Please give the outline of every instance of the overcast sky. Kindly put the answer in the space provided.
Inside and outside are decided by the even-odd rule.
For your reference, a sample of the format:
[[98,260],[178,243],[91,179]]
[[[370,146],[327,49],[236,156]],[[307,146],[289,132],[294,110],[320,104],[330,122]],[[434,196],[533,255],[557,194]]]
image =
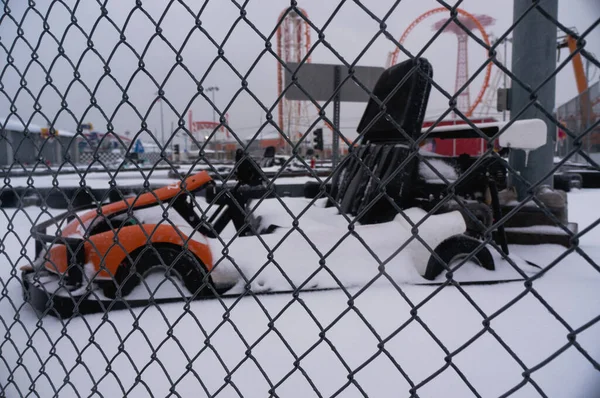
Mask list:
[[[7,114],[13,99],[20,118],[46,125],[44,118],[34,112],[34,98],[38,98],[42,113],[49,119],[57,118],[56,127],[74,131],[79,121],[91,122],[98,131],[106,131],[109,119],[117,133],[140,131],[142,118],[146,118],[149,129],[160,135],[160,107],[155,101],[157,86],[148,76],[152,76],[159,85],[165,82],[165,96],[175,111],[164,103],[164,122],[166,133],[170,132],[172,122],[177,124],[176,112],[185,115],[189,106],[193,111],[195,120],[213,120],[212,108],[199,94],[194,80],[203,80],[203,87],[217,85],[216,103],[221,110],[231,103],[228,113],[231,127],[242,136],[254,135],[264,117],[254,99],[246,93],[237,94],[241,87],[241,81],[228,65],[217,57],[217,48],[196,26],[194,14],[205,7],[200,18],[202,28],[216,43],[222,43],[227,33],[236,25],[223,48],[228,61],[240,74],[245,75],[253,63],[258,63],[248,77],[248,88],[268,107],[272,107],[277,95],[276,60],[268,53],[261,55],[266,46],[263,40],[244,20],[235,25],[240,12],[233,2],[226,0],[194,1],[174,1],[165,13],[168,0],[144,0],[142,8],[135,8],[135,0],[108,1],[105,18],[97,1],[91,0],[64,0],[66,6],[46,0],[37,0],[35,10],[29,9],[25,0],[8,0],[9,13],[0,22],[1,59],[6,59],[6,48],[10,51],[16,68],[25,75],[23,81],[10,65],[2,69],[0,100],[0,116]],[[379,25],[353,1],[346,0],[325,31],[325,39],[348,62],[353,62],[379,30]],[[456,36],[446,33],[437,39],[425,54],[434,66],[434,79],[445,89],[453,93],[456,68]],[[512,0],[464,0],[459,7],[473,14],[488,14],[496,20],[486,31],[493,36],[500,36],[513,22]],[[559,20],[582,33],[600,17],[600,0],[559,0]],[[246,5],[247,17],[263,35],[269,36],[275,28],[279,14],[290,4],[287,0],[249,0]],[[402,0],[387,21],[388,30],[396,39],[422,13],[440,5],[432,0]],[[299,4],[317,27],[322,27],[339,5],[339,1],[299,0]],[[385,66],[387,55],[395,46],[381,34],[359,60],[358,65]],[[417,52],[434,34],[430,26],[449,15],[440,13],[427,19],[413,30],[405,43],[410,52]],[[344,134],[352,137],[365,105],[343,103],[341,122]],[[571,65],[557,77],[557,104],[567,101],[577,93]],[[474,71],[485,59],[485,51],[472,40],[469,44],[469,70]],[[381,19],[397,1],[392,0],[361,1]],[[312,63],[340,63],[335,55],[323,45],[318,45],[312,56]],[[429,115],[441,114],[448,103],[439,93],[433,92],[429,107]],[[587,50],[600,56],[600,25],[587,38]],[[22,40],[16,40],[17,28],[11,17],[21,24],[23,37],[36,51],[37,59],[49,72],[48,76],[40,66],[32,62],[32,49]],[[176,55],[163,39],[156,35],[156,28],[149,18],[160,22],[161,33],[174,49],[181,52],[183,66],[176,66]],[[62,45],[65,56],[60,55],[59,46],[51,35],[44,32],[42,17],[48,21],[51,33]],[[471,99],[479,92],[484,77],[478,76],[471,88]],[[126,90],[127,99],[137,111],[127,104],[119,106],[124,94],[116,83]],[[61,110],[60,95],[64,96],[69,110]],[[139,60],[134,51],[143,56],[144,69],[139,71]],[[79,80],[74,79],[74,68],[65,58],[69,58],[80,74]],[[591,78],[597,82],[600,72],[592,69]],[[90,51],[84,34],[89,35],[94,51]],[[106,61],[110,69],[110,77],[104,76]],[[97,106],[89,103],[93,91]],[[127,42],[120,43],[120,29]],[[312,32],[313,44],[318,34]]]

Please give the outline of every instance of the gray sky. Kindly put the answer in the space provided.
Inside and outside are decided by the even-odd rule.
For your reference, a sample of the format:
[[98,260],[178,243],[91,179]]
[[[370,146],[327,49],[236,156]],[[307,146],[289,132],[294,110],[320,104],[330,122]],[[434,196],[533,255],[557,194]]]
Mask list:
[[[148,75],[161,84],[165,81],[166,98],[178,112],[185,113],[190,101],[195,120],[212,120],[212,108],[202,97],[197,97],[197,86],[184,68],[175,65],[175,54],[160,37],[155,36],[156,29],[145,13],[158,22],[168,3],[164,0],[143,0],[143,10],[136,9],[134,0],[108,1],[107,14],[112,23],[102,16],[100,6],[93,0],[81,0],[73,14],[59,3],[41,0],[36,2],[36,9],[48,21],[51,33],[63,43],[64,53],[78,68],[82,82],[74,80],[73,67],[60,55],[57,43],[46,33],[40,38],[43,27],[42,19],[29,9],[22,24],[23,36],[37,51],[39,62],[46,67],[57,91],[64,95],[70,112],[60,111],[62,101],[53,88],[46,85],[46,74],[37,64],[31,64],[25,76],[26,84],[24,89],[16,72],[10,67],[3,69],[2,82],[5,95],[0,95],[0,116],[5,116],[14,97],[18,114],[27,121],[34,113],[34,97],[38,97],[42,112],[51,120],[58,115],[57,127],[73,131],[78,121],[92,122],[96,130],[104,132],[110,118],[117,133],[131,132],[135,134],[140,130],[141,118],[128,104],[117,107],[123,96],[115,81],[125,88],[130,102],[147,121],[149,128],[160,135],[160,111],[157,103],[152,106],[157,88]],[[179,1],[174,1],[161,22],[162,33],[176,50],[182,49],[182,63],[196,79],[204,79],[204,86],[218,85],[220,89],[216,95],[217,106],[222,109],[230,103],[241,86],[240,80],[227,64],[220,60],[208,71],[217,56],[217,49],[205,35],[196,29],[194,18]],[[228,60],[243,76],[260,56],[257,66],[248,77],[249,89],[269,108],[276,99],[276,60],[269,54],[260,55],[266,44],[243,20],[235,27],[223,49]],[[352,1],[346,1],[325,31],[326,41],[351,63],[379,30],[379,25]],[[220,44],[239,16],[239,11],[230,0],[185,1],[194,14],[207,2],[201,18],[203,29]],[[456,38],[449,34],[442,34],[424,55],[433,63],[435,80],[448,91],[453,92],[456,67]],[[487,14],[495,18],[495,24],[488,28],[488,34],[499,37],[512,23],[512,0],[464,0],[460,7],[473,14]],[[559,19],[565,25],[584,32],[600,15],[600,3],[596,0],[559,0]],[[255,134],[263,116],[254,99],[242,92],[234,101],[229,110],[230,125],[241,137]],[[267,37],[274,29],[279,15],[290,3],[282,0],[250,0],[246,7],[248,19]],[[440,5],[432,0],[402,0],[387,22],[388,30],[397,39],[416,16]],[[32,50],[21,40],[14,42],[17,32],[15,24],[5,16],[0,23],[1,42],[5,47],[13,46],[12,55],[16,67],[23,73],[32,58]],[[299,4],[316,26],[322,27],[338,5],[338,1],[300,0]],[[393,44],[383,36],[379,36],[359,61],[359,65],[384,66]],[[406,43],[410,51],[417,52],[434,33],[430,25],[448,16],[441,13],[426,20],[413,30]],[[557,76],[557,105],[577,94],[571,65]],[[343,103],[341,116],[343,132],[352,137],[365,105]],[[336,63],[340,61],[324,45],[318,45],[311,59],[317,63]],[[390,0],[363,1],[377,17],[383,17],[396,1]],[[469,62],[471,72],[485,60],[485,52],[471,40]],[[434,91],[429,104],[429,115],[437,115],[445,109],[448,101]],[[12,17],[20,22],[27,8],[25,0],[7,1]],[[587,38],[587,50],[600,56],[600,25]],[[81,31],[91,36],[94,50],[109,64],[112,78],[104,76],[104,64],[94,52],[87,50],[87,41]],[[165,104],[165,131],[170,132],[171,122],[178,123],[175,113]],[[483,79],[480,75],[471,86],[471,99],[479,91]],[[138,71],[138,60],[131,50],[143,55],[145,71]],[[119,44],[119,34],[113,25],[124,31],[126,43]],[[90,105],[89,91],[95,92],[97,107]],[[41,116],[35,115],[32,122],[46,124]],[[72,11],[77,1],[65,0]],[[5,49],[0,49],[1,59],[6,59]],[[591,74],[595,82],[600,72],[596,71]],[[71,22],[72,14],[77,18],[77,26]],[[312,32],[313,44],[318,34]]]

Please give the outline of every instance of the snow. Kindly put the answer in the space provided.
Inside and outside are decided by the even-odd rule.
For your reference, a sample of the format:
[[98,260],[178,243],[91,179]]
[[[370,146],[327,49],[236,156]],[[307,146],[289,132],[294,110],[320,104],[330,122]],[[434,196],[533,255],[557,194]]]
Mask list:
[[535,234],[541,234],[564,235],[566,234],[564,229],[558,226],[542,225],[537,226],[521,227],[509,227],[504,229],[508,232],[513,232]]
[[[55,176],[41,175],[35,175],[24,177],[9,177],[6,181],[5,186],[9,186],[15,188],[22,188],[33,186],[36,188],[50,188],[54,186],[61,188],[73,188],[80,187],[83,181],[88,188],[97,189],[107,189],[111,187],[110,182],[113,177],[117,186],[129,186],[142,187],[146,179],[153,186],[169,185],[180,180],[179,178],[173,178],[169,177],[169,170],[141,171],[138,170],[114,172],[95,172],[83,173],[84,168],[79,167],[80,174],[59,174]],[[308,181],[318,181],[316,178],[306,176],[302,177],[280,177],[272,179],[275,184],[303,184]],[[235,184],[235,175],[228,180],[231,185]],[[322,176],[321,181],[326,180]],[[194,173],[199,172],[197,169]]]
[[[24,124],[16,118],[8,118],[0,116],[0,128],[7,130],[14,131],[19,131],[24,132],[25,128]],[[23,120],[27,126],[27,130],[31,133],[40,133],[41,129],[41,126],[31,123],[27,124],[27,121],[28,120]]]
[[[13,131],[24,132],[26,128],[22,122],[16,118],[8,118],[0,116],[0,129],[3,129]],[[27,126],[27,130],[31,133],[40,133],[42,128],[41,126],[31,123],[27,124],[27,120],[23,120]],[[58,128],[56,128],[59,136],[74,137],[75,133]]]
[[[346,218],[337,214],[337,209],[320,206],[311,206],[309,199],[287,198],[281,202],[276,199],[263,200],[254,207],[253,216],[261,218],[263,227],[272,224],[280,227],[273,234],[236,238],[234,228],[227,229],[216,239],[208,239],[193,229],[175,210],[158,207],[136,210],[133,215],[140,223],[173,225],[188,237],[208,245],[218,260],[226,245],[229,257],[219,259],[213,276],[215,283],[223,285],[239,280],[239,285],[230,292],[237,293],[243,291],[247,281],[258,275],[251,285],[254,292],[288,290],[306,284],[322,288],[333,288],[342,286],[361,286],[379,275],[379,265],[385,263],[385,272],[397,283],[421,283],[430,254],[429,248],[434,248],[447,238],[465,231],[465,224],[460,213],[454,212],[427,217],[424,211],[416,208],[408,210],[393,221],[376,225],[357,225],[349,236]],[[467,265],[457,271],[457,280],[507,278],[507,273],[518,279],[518,274],[498,257],[499,272],[491,272]],[[418,230],[426,245],[416,239],[412,239],[412,226],[419,222],[424,219]],[[203,198],[198,198],[197,202],[209,216],[215,211],[214,205],[209,207]],[[293,219],[302,215],[297,230],[292,229]],[[264,262],[273,247],[274,262]],[[523,268],[533,271],[524,261],[516,259]],[[406,248],[398,253],[394,252],[406,242]],[[320,266],[321,257],[325,260],[326,269]],[[394,238],[382,240],[382,236]]]
[[[251,284],[253,291],[293,289],[304,282],[322,288],[338,287],[340,283],[345,286],[361,286],[379,275],[379,263],[371,251],[382,261],[391,260],[385,265],[386,273],[397,282],[424,281],[416,272],[424,273],[424,269],[418,269],[415,265],[425,265],[429,256],[426,248],[416,240],[412,240],[406,249],[395,255],[395,251],[411,236],[409,225],[399,217],[394,221],[376,225],[356,226],[353,235],[349,235],[346,220],[342,217],[331,214],[334,209],[312,208],[301,219],[298,231],[283,227],[272,234],[256,237],[235,238],[228,247],[229,255],[247,278],[259,275]],[[426,231],[435,232],[423,234],[428,245],[434,247],[445,238],[465,230],[464,223],[459,213],[449,213],[430,218],[418,229]],[[273,224],[291,227],[291,217],[281,214],[277,217],[267,217],[266,212],[277,213],[273,206],[265,206],[264,213],[257,211],[257,215],[262,215]],[[222,253],[224,246],[216,239],[211,242],[212,253]],[[234,273],[236,268],[230,261],[225,260],[216,267],[224,267]],[[235,292],[243,291],[245,282],[242,278]],[[269,251],[273,252],[274,262],[266,262]],[[320,259],[325,258],[325,267],[320,267]],[[416,222],[421,214],[411,214]],[[449,228],[439,228],[439,223],[445,223]],[[383,235],[394,239],[382,239]],[[263,201],[269,205],[275,204]],[[228,242],[227,236],[223,241]]]
[[443,182],[439,175],[443,176],[446,180],[450,182],[454,181],[458,178],[458,174],[454,167],[446,162],[442,160],[438,159],[426,159],[429,165],[424,162],[419,162],[419,173],[422,178],[429,182],[430,181]]
[[51,176],[45,175],[35,175],[24,177],[10,177],[5,184],[14,187],[24,187],[33,186],[36,188],[49,188],[55,186],[60,188],[79,187],[83,181],[88,188],[97,189],[107,189],[111,187],[110,181],[113,176],[117,186],[143,186],[145,180],[148,179],[149,183],[156,186],[168,185],[176,181],[175,179],[168,177],[168,170],[144,171],[122,171],[117,173],[97,172],[84,173],[85,168],[79,168],[81,174],[59,174]]
[[522,206],[520,207],[539,207],[537,203],[532,200],[530,200],[524,203],[520,202],[517,200],[511,200],[504,203],[502,204],[505,206],[510,207],[514,207],[520,205]]
[[[416,385],[440,370],[439,374],[416,390],[420,396],[474,396],[455,370],[445,364],[447,354],[440,344],[452,354],[452,362],[481,396],[500,396],[523,381],[523,369],[502,345],[507,345],[528,368],[536,367],[568,343],[568,329],[535,297],[540,295],[573,330],[581,329],[575,341],[595,361],[600,361],[599,324],[582,327],[600,315],[600,274],[577,252],[566,254],[563,247],[552,245],[534,247],[510,246],[511,254],[546,266],[562,255],[566,255],[533,285],[534,292],[526,293],[522,283],[442,288],[401,283],[397,287],[384,278],[355,297],[349,306],[349,296],[342,291],[300,293],[297,301],[290,294],[195,302],[185,312],[183,303],[111,312],[104,321],[102,314],[63,321],[50,317],[41,318],[22,301],[18,267],[31,261],[34,245],[29,236],[31,225],[49,217],[37,207],[0,210],[0,284],[0,334],[1,338],[0,391],[7,397],[26,395],[30,388],[42,396],[116,396],[141,397],[169,395],[171,387],[181,396],[267,396],[274,385],[276,396],[291,397],[316,396],[315,389],[324,397],[339,392],[341,396],[409,396],[410,385],[398,370],[399,366]],[[600,390],[598,372],[573,345],[530,375],[534,383],[550,397],[588,397]],[[569,193],[569,215],[582,232],[589,226],[594,227],[580,238],[580,248],[597,264],[600,260],[600,226],[594,224],[600,217],[597,206],[600,190],[582,190]],[[318,206],[300,217],[298,228],[318,234],[318,225],[328,224],[321,235],[333,242],[337,237],[330,232],[348,226],[341,217],[335,218],[319,201]],[[357,227],[358,234],[366,239],[401,242],[401,219],[393,221],[399,225],[383,225],[379,234]],[[302,241],[296,232],[291,246],[274,249],[275,261],[299,261],[293,256],[314,256],[304,247],[292,247]],[[265,201],[263,210],[273,210],[270,221],[293,220],[284,208]],[[365,258],[353,253],[346,266],[358,278]],[[521,397],[539,396],[531,383],[527,383],[512,396]],[[327,258],[327,263],[340,251],[359,244],[348,239],[348,246],[334,250]],[[483,314],[489,318],[494,333],[483,332]],[[302,211],[303,203],[295,203],[287,207],[297,217]],[[371,277],[373,272],[365,270],[375,262],[371,259],[363,265],[364,276]],[[242,254],[241,263],[252,255],[232,246]],[[419,320],[411,320],[414,307]],[[348,382],[348,373],[352,372],[354,384]],[[350,294],[357,294],[360,288],[350,288]],[[21,254],[22,245],[27,246],[27,253]],[[334,271],[345,273],[344,265]],[[320,250],[330,249],[325,241]],[[515,304],[501,311],[510,301]],[[467,344],[481,332],[482,336]],[[251,246],[249,250],[264,251]]]
[[[70,290],[65,287],[58,278],[52,277],[52,275],[42,275],[34,281],[42,286],[49,292],[54,292],[57,296],[72,297],[83,295],[90,289],[90,285],[84,284],[77,288]],[[84,264],[84,281],[91,281],[96,273],[95,267],[92,263]]]
[[270,131],[261,131],[258,136],[258,139],[263,140],[268,140],[281,139],[282,137],[281,133],[280,133],[276,130],[272,130]]
[[[169,177],[170,170],[161,169],[155,170],[138,170],[124,169],[118,172],[102,170],[98,172],[97,168],[102,166],[96,163],[87,173],[87,166],[77,166],[78,173],[57,173],[53,175],[34,175],[10,177],[5,182],[6,186],[17,188],[23,188],[33,186],[37,188],[50,188],[56,186],[60,188],[73,188],[80,187],[84,181],[87,188],[98,189],[106,189],[111,187],[111,179],[114,179],[117,186],[142,186],[146,180],[153,186],[169,185],[180,179]],[[420,176],[429,182],[446,183],[435,173],[434,169],[450,182],[455,181],[458,177],[457,171],[449,164],[442,160],[428,157],[427,161],[431,164],[431,167],[420,161]],[[270,179],[276,184],[303,184],[309,181],[319,181],[318,179],[310,176],[287,177],[282,176]],[[202,170],[213,171],[207,166],[186,167],[182,166],[179,171],[186,173],[190,172],[194,174]],[[230,168],[222,165],[214,165],[217,170],[227,168],[223,173],[225,177],[231,172]],[[280,166],[274,166],[269,168],[264,168],[263,172],[280,172]],[[294,171],[309,171],[302,167],[292,166],[287,169]],[[64,166],[61,170],[75,171],[72,166]],[[228,180],[231,184],[235,183],[235,174]],[[319,177],[320,181],[326,181],[326,177]]]

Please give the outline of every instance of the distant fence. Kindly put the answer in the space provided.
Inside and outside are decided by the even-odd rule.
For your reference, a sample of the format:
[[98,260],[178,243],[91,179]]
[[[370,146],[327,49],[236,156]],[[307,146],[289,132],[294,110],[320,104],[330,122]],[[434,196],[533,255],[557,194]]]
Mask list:
[[[557,119],[569,129],[580,134],[591,128],[590,132],[584,135],[580,141],[582,149],[585,153],[589,154],[591,158],[600,163],[600,128],[597,123],[600,119],[600,82],[595,82],[586,92],[579,95],[562,105],[557,110]],[[557,156],[563,156],[569,153],[574,147],[576,142],[579,142],[576,138],[569,136],[558,125],[557,130]],[[575,161],[586,161],[578,154],[571,159]]]

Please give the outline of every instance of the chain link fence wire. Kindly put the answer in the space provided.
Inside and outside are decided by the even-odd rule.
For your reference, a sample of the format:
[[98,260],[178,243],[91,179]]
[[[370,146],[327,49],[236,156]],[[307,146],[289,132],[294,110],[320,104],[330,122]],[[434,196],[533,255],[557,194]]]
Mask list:
[[[4,1],[0,24],[0,101],[2,110],[0,216],[0,397],[132,396],[283,397],[296,396],[595,396],[600,393],[600,300],[600,214],[597,210],[599,165],[597,139],[600,134],[597,81],[564,105],[548,109],[538,94],[583,59],[589,70],[600,67],[589,43],[598,43],[599,17],[576,32],[552,11],[554,1],[530,1],[521,15],[499,14],[507,28],[490,44],[463,17],[468,4],[433,1],[430,8],[445,7],[440,28],[422,35],[417,49],[400,40],[395,19],[427,10],[406,1],[373,4],[357,1],[301,4],[293,0],[281,10],[251,1],[87,2],[57,0],[39,3]],[[499,49],[508,41],[543,39],[516,35],[518,25],[540,17],[572,42],[568,52],[539,83],[514,73]],[[505,122],[483,124],[459,106],[468,88],[478,85],[490,64],[531,96],[524,109],[513,109]],[[528,181],[513,154],[528,146],[499,147],[503,134],[533,135],[538,125],[520,122],[534,108],[555,156],[553,165],[528,164],[541,170],[539,179]],[[339,64],[347,72],[328,100],[316,100],[313,89],[298,78],[305,63]],[[486,59],[467,58],[469,78],[454,91],[448,88],[448,30]],[[309,117],[300,132],[278,123],[278,106],[292,87],[304,94]],[[341,105],[353,113],[354,132],[339,128],[331,111],[344,85],[358,85],[368,96],[368,103]],[[375,65],[374,54],[382,48],[400,50],[399,63],[386,69],[376,83],[362,81],[354,72],[359,65]],[[333,168],[327,158],[311,159],[313,131],[320,127],[338,139],[342,156]],[[287,18],[313,38],[305,53],[288,42],[277,52]],[[475,141],[481,148],[474,153],[441,155],[441,146]],[[193,112],[216,122],[213,131],[194,132]],[[291,74],[292,80],[275,96],[276,64]],[[266,146],[276,146],[276,156],[255,157]],[[298,70],[290,70],[288,51],[297,55]],[[442,104],[446,111],[433,118],[426,111]],[[513,184],[525,186],[527,192],[515,192]]]

